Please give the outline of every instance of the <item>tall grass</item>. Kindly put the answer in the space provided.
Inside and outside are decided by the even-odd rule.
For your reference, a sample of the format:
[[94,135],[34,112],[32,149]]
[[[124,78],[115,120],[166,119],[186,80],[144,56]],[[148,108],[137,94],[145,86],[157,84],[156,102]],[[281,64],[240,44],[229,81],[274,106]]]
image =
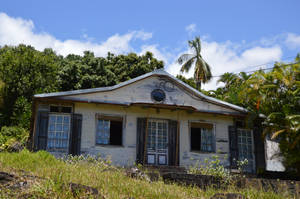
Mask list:
[[[276,199],[283,198],[289,198],[290,196],[286,194],[276,194],[272,192],[266,192],[250,189],[236,190],[234,187],[227,190],[218,190],[211,188],[202,191],[199,187],[187,186],[182,186],[174,184],[166,184],[162,181],[150,182],[140,179],[134,179],[126,176],[124,169],[111,166],[102,161],[89,161],[85,159],[74,161],[66,161],[57,159],[50,154],[44,151],[40,151],[36,153],[32,153],[26,150],[16,153],[0,153],[0,171],[11,172],[20,175],[26,171],[33,175],[48,179],[38,183],[30,188],[29,192],[46,198],[72,198],[73,196],[67,186],[62,186],[71,182],[90,186],[95,188],[106,198],[128,198],[163,199],[168,198],[172,199],[195,198],[209,198],[216,193],[232,192],[244,194],[248,198],[255,198],[259,199],[268,198],[272,198]],[[6,194],[2,192],[0,196]]]

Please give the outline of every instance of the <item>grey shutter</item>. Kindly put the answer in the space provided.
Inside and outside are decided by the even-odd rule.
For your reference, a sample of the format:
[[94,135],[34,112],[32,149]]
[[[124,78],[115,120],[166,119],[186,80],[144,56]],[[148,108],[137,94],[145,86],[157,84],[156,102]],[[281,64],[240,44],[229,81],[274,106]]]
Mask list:
[[169,121],[168,130],[168,146],[169,165],[171,166],[175,166],[179,164],[179,159],[178,157],[179,149],[177,145],[177,143],[179,143],[177,139],[178,139],[177,132],[177,128],[178,122],[173,120],[171,120]]
[[82,123],[82,115],[80,114],[73,114],[72,117],[72,129],[70,137],[70,144],[69,153],[73,155],[80,155],[81,150],[80,149],[81,145],[81,141]]
[[232,169],[236,169],[237,168],[238,152],[237,134],[237,130],[235,126],[229,126],[228,128],[229,136],[229,140],[230,156],[230,164]]
[[136,144],[136,163],[141,164],[145,163],[144,162],[144,160],[145,150],[144,152],[145,136],[146,132],[147,120],[146,118],[137,118],[137,132],[136,139],[137,137]]
[[255,160],[256,166],[256,170],[259,171],[265,171],[266,164],[265,161],[265,152],[264,139],[262,135],[262,127],[260,126],[255,126],[253,130],[254,148]]
[[38,112],[37,123],[36,128],[36,132],[34,142],[34,150],[46,150],[47,146],[48,129],[49,113],[47,112]]

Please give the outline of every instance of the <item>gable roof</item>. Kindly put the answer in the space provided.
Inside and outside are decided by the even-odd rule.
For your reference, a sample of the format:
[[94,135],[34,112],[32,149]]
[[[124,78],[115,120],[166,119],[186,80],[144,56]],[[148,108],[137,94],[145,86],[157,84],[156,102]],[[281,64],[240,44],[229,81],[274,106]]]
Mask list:
[[141,80],[151,76],[164,76],[169,78],[197,96],[207,101],[218,105],[225,106],[243,113],[247,113],[248,112],[245,108],[225,102],[205,95],[187,84],[176,78],[167,72],[162,69],[158,69],[153,71],[137,77],[121,83],[113,86],[88,89],[73,90],[73,91],[58,92],[39,94],[34,95],[34,98],[51,98],[75,95],[93,93],[98,92],[102,92],[114,90],[125,86]]

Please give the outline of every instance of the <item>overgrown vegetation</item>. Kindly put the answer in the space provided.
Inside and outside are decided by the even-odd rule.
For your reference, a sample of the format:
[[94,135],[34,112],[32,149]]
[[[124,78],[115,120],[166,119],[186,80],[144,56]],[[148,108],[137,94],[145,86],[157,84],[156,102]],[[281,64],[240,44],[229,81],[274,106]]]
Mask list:
[[13,126],[9,127],[5,126],[1,128],[0,133],[0,152],[3,151],[13,152],[14,151],[18,151],[24,148],[26,144],[29,134],[28,130],[25,129],[21,127]]
[[[19,153],[0,153],[0,171],[8,172],[20,176],[37,176],[30,187],[21,191],[12,191],[0,186],[0,197],[7,198],[17,198],[25,195],[35,198],[73,198],[74,194],[68,186],[70,182],[84,185],[96,188],[99,192],[99,196],[103,196],[107,199],[114,198],[118,199],[123,198],[153,198],[157,199],[162,198],[178,199],[189,198],[208,198],[217,193],[232,192],[244,194],[248,198],[253,198],[262,199],[266,198],[270,199],[289,198],[293,198],[287,193],[279,193],[259,191],[251,188],[240,190],[231,187],[226,190],[217,190],[209,187],[207,190],[202,190],[196,187],[188,186],[181,186],[174,184],[166,184],[162,181],[149,182],[144,180],[127,177],[125,174],[125,169],[112,166],[105,160],[80,157],[68,158],[64,160],[56,158],[50,154],[44,151],[40,151],[36,153],[32,153],[26,150],[24,150]],[[75,194],[77,198],[86,198],[87,196],[82,191]]]
[[[281,152],[284,158],[284,163],[288,171],[296,173],[300,177],[300,94],[300,53],[292,64],[276,63],[273,69],[269,71],[260,70],[251,74],[241,73],[240,74],[226,73],[218,80],[226,85],[216,90],[207,92],[209,95],[246,108],[251,112],[251,116],[250,121],[256,121],[259,117],[261,118],[264,130],[264,135],[268,135],[274,139],[277,138],[280,144]],[[248,123],[251,128],[254,123]]]
[[[197,174],[213,176],[221,180],[226,184],[230,184],[234,183],[234,177],[230,172],[230,170],[225,167],[218,155],[214,155],[210,158],[205,158],[203,162],[197,160],[195,164],[190,166],[188,172],[188,173],[193,174]],[[244,170],[244,167],[248,164],[248,160],[246,158],[245,160],[237,161],[238,169],[240,174],[243,174]],[[223,157],[225,161],[229,158],[226,156]],[[241,175],[240,175],[237,177],[245,177]]]

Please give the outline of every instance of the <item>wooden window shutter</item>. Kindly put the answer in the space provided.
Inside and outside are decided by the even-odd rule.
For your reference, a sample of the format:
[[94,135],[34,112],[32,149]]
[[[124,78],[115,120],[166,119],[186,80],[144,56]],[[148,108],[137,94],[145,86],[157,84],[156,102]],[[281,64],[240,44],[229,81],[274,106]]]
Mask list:
[[230,164],[232,169],[237,169],[238,152],[237,134],[237,130],[235,126],[230,126],[228,127],[229,137],[229,141],[230,157]]
[[145,163],[144,162],[145,148],[144,144],[145,144],[146,133],[147,119],[145,118],[137,118],[137,129],[136,152],[136,163],[141,164]]
[[168,131],[168,143],[169,149],[168,147],[169,157],[169,165],[171,166],[175,166],[179,165],[179,160],[178,156],[179,152],[179,147],[178,130],[178,122],[174,120],[169,120]]
[[70,137],[70,142],[69,147],[70,145],[69,152],[70,154],[75,155],[80,155],[81,151],[81,141],[82,123],[82,115],[80,114],[73,114],[72,117],[72,129]]
[[265,171],[266,167],[265,152],[265,144],[263,136],[262,127],[260,124],[259,126],[255,126],[253,129],[253,139],[254,152],[255,156],[256,170],[260,170]]
[[36,133],[34,141],[34,150],[46,150],[47,146],[48,129],[49,113],[47,112],[38,112],[37,120]]

